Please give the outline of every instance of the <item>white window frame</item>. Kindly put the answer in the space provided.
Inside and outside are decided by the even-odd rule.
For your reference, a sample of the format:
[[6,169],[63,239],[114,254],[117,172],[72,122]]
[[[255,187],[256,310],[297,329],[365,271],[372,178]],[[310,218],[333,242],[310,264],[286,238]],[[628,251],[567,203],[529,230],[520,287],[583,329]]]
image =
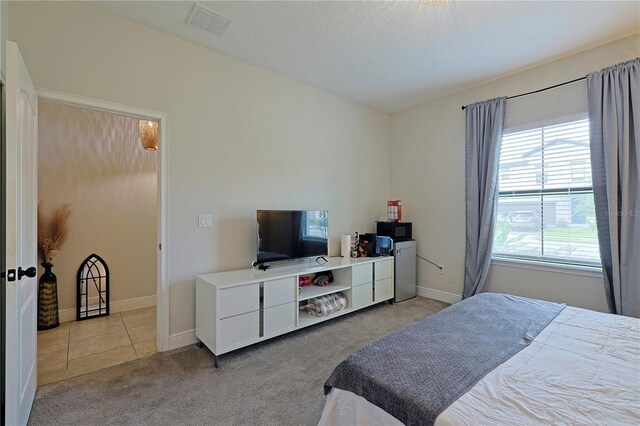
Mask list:
[[[327,229],[327,236],[328,237],[324,238],[309,234],[308,232],[307,217],[307,213],[310,211],[305,211],[305,213],[303,216],[303,222],[302,226],[303,232],[303,239],[306,241],[310,241],[323,242],[328,241],[329,237],[328,236],[328,226]],[[325,210],[318,210],[320,211],[324,211],[325,212],[325,216],[328,216],[327,211]],[[328,220],[328,218],[326,217],[324,218]]]
[[[602,273],[602,268],[600,263],[594,262],[583,262],[579,263],[565,262],[558,260],[533,257],[529,258],[525,256],[509,256],[505,254],[496,253],[492,251],[492,265],[497,265],[518,267],[528,269],[542,270],[552,272],[566,273],[590,276],[594,276]],[[503,129],[503,135],[512,133],[521,132],[538,128],[547,127],[580,120],[588,119],[588,112],[572,114],[524,124]],[[493,227],[496,228],[497,214],[493,220]],[[498,201],[496,200],[496,210]]]

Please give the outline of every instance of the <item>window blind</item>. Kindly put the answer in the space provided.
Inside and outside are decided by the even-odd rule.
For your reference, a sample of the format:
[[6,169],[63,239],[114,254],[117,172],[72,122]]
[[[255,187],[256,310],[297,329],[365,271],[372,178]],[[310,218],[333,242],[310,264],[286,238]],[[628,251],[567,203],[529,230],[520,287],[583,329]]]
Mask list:
[[581,119],[548,126],[543,126],[521,131],[512,132],[506,131],[503,137],[499,162],[498,187],[499,192],[494,247],[494,254],[510,257],[577,264],[596,265],[600,264],[592,186],[589,143],[589,119]]

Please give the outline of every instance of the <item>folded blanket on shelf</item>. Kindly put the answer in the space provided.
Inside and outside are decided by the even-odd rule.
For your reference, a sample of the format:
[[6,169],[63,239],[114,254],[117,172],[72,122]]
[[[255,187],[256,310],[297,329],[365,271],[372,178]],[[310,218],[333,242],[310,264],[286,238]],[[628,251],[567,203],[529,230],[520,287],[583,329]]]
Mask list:
[[312,298],[308,300],[306,308],[309,314],[320,317],[326,316],[337,311],[347,307],[347,298],[341,293],[334,293],[328,295]]

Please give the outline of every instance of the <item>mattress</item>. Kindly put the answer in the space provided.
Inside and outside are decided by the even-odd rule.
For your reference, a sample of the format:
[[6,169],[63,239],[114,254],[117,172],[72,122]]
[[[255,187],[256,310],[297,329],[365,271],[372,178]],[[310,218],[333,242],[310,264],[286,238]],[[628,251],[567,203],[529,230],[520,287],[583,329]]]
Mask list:
[[[436,418],[435,425],[562,424],[640,424],[640,320],[621,316],[600,313],[578,308],[566,307],[528,346],[494,369]],[[344,390],[334,388],[330,391],[319,425],[401,425],[398,420],[360,396]]]

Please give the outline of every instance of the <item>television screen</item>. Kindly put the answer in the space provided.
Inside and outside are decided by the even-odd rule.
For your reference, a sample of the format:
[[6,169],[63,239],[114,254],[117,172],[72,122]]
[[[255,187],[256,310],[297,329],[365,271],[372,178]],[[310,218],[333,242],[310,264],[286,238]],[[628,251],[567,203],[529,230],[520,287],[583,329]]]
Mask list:
[[258,244],[257,263],[272,262],[286,260],[292,260],[316,256],[326,256],[328,252],[328,212],[324,210],[257,210],[257,224]]

